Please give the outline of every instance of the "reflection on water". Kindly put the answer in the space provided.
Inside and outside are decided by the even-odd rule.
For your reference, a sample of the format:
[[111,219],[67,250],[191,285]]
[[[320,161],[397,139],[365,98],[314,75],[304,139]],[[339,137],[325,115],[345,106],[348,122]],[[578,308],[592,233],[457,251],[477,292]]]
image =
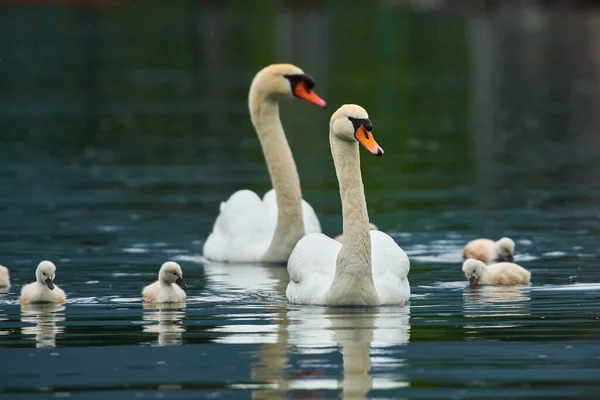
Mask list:
[[[363,399],[370,390],[396,388],[409,386],[408,378],[396,372],[387,374],[386,369],[394,367],[395,372],[400,365],[405,364],[405,360],[389,353],[389,347],[407,344],[410,338],[409,305],[402,307],[383,307],[378,309],[366,308],[335,308],[313,307],[294,308],[288,312],[287,317],[289,321],[288,332],[291,352],[304,356],[302,364],[295,366],[299,376],[303,375],[311,379],[295,378],[288,383],[291,390],[301,390],[303,398],[321,398],[322,394],[318,390],[333,390],[342,389],[342,399]],[[340,383],[338,378],[329,377],[321,372],[329,368],[328,363],[322,361],[339,350],[342,356],[343,379]],[[375,379],[371,373],[372,368],[376,368],[380,371]]]
[[177,345],[182,344],[182,333],[186,331],[182,321],[185,316],[185,311],[186,303],[164,303],[162,304],[144,304],[144,308],[143,321],[148,322],[159,322],[147,324],[143,326],[143,331],[147,333],[158,333],[158,338],[157,342],[158,346]]
[[[529,286],[505,286],[483,285],[475,287],[467,287],[463,293],[463,304],[464,316],[468,318],[495,318],[491,321],[484,319],[481,323],[475,324],[467,324],[463,327],[470,333],[476,332],[482,328],[514,328],[522,325],[514,317],[531,315],[531,307],[530,303],[531,299]],[[506,318],[506,322],[500,322],[497,318]]]
[[57,322],[65,321],[64,314],[60,312],[65,310],[65,306],[61,304],[49,303],[34,303],[30,304],[21,304],[21,321],[30,324],[34,324],[34,326],[23,326],[20,332],[24,335],[35,335],[36,343],[36,347],[41,348],[52,348],[56,346],[56,336],[64,331],[64,326],[56,325]]

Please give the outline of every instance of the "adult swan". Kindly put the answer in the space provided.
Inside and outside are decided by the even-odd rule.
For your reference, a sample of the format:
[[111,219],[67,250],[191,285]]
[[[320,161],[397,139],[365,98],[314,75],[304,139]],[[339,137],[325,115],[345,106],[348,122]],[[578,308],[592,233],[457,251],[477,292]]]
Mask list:
[[286,294],[290,303],[322,305],[361,305],[368,306],[401,304],[407,302],[410,296],[410,288],[407,276],[410,268],[408,257],[389,235],[377,230],[370,231],[369,220],[360,169],[359,142],[374,155],[381,156],[383,151],[374,140],[372,133],[372,125],[365,110],[357,105],[344,105],[333,114],[330,121],[330,143],[338,180],[342,204],[344,244],[319,233],[307,235],[298,242],[288,261],[289,282]]
[[296,97],[325,108],[326,102],[313,92],[314,81],[299,68],[289,64],[275,64],[266,67],[257,73],[252,82],[249,95],[249,107],[252,121],[259,138],[267,164],[273,187],[261,200],[257,194],[249,190],[236,191],[226,202],[220,204],[220,213],[211,232],[204,245],[203,251],[204,257],[210,260],[224,262],[286,262],[295,245],[305,234],[321,232],[320,224],[312,207],[302,199],[299,177],[279,116],[279,103],[281,99]]

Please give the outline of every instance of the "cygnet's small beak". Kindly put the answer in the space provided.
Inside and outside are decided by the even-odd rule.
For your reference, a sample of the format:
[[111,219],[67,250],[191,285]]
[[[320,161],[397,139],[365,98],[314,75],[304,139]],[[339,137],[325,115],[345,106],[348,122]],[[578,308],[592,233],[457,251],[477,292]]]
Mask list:
[[469,278],[469,283],[472,285],[476,285],[477,283],[477,276],[475,275],[471,275]]
[[327,108],[326,106],[326,102],[321,98],[311,89],[307,85],[305,81],[301,80],[294,86],[293,91],[294,95],[299,98],[309,102],[323,108]]
[[183,278],[179,277],[175,282],[177,285],[183,289],[187,289],[187,286]]
[[355,138],[368,150],[373,154],[379,157],[383,155],[384,151],[377,143],[374,138],[371,131],[367,130],[363,124],[355,131]]
[[507,261],[512,263],[513,261],[514,263],[514,256],[511,254],[509,254],[506,258]]
[[47,278],[45,281],[45,283],[50,290],[53,290],[54,289],[54,285],[52,280],[51,278]]

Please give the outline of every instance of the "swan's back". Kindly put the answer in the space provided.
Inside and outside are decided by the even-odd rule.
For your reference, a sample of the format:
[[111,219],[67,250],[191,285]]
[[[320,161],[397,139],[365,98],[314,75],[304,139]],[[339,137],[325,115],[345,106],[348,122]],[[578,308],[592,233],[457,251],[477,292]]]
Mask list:
[[290,279],[286,292],[286,296],[291,303],[312,304],[322,304],[334,278],[337,255],[341,248],[341,244],[321,233],[315,233],[304,237],[296,245],[288,261],[288,271]]
[[508,262],[502,262],[487,266],[487,275],[486,284],[499,285],[508,285],[529,284],[531,273],[524,268],[516,264]]
[[391,237],[383,232],[373,229],[370,233],[371,237],[373,278],[376,290],[379,297],[380,304],[402,304],[407,302],[410,297],[410,287],[408,279],[408,274],[410,270],[410,262],[407,255]]
[[57,303],[61,304],[66,302],[66,296],[63,290],[56,285],[54,285],[54,289],[52,290],[43,285],[38,284],[37,282],[33,282],[22,287],[21,292],[20,301],[22,304],[37,303]]
[[257,194],[249,190],[241,190],[236,192],[225,202],[220,205],[220,213],[216,221],[212,232],[204,244],[203,253],[206,258],[215,261],[259,261],[266,251],[271,241],[276,221],[272,217],[264,203]]
[[495,243],[494,241],[487,239],[475,239],[468,242],[463,251],[463,259],[467,259],[472,258],[481,261],[488,265],[491,261],[491,255],[493,251]]

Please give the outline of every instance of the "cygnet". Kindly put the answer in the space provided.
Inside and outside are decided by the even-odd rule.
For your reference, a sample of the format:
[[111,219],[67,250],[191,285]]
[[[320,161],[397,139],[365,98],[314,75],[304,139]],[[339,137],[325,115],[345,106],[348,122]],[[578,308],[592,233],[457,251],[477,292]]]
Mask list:
[[145,302],[156,303],[162,303],[185,302],[186,298],[186,294],[184,290],[187,286],[183,279],[183,274],[180,265],[174,262],[166,262],[160,268],[157,281],[145,287],[142,292],[143,296]]
[[58,303],[66,303],[66,296],[63,290],[54,284],[56,268],[52,262],[48,261],[42,261],[38,266],[36,270],[36,282],[31,283],[24,286],[21,291],[20,302],[24,304],[43,302]]
[[462,269],[471,285],[524,285],[530,282],[531,273],[524,268],[514,263],[504,262],[488,265],[476,259],[470,258],[463,262]]
[[0,288],[6,288],[10,287],[10,282],[9,269],[4,266],[0,265]]
[[514,262],[514,254],[515,244],[513,240],[507,237],[504,237],[495,242],[488,239],[478,239],[470,241],[465,247],[463,251],[463,259],[473,258],[481,261],[488,265],[493,263],[506,261],[509,262]]
[[[343,235],[339,235],[335,237],[335,240],[339,242],[339,243],[343,243],[344,242],[344,238]],[[370,230],[378,230],[378,228],[375,224],[371,223],[369,223],[369,226]]]

